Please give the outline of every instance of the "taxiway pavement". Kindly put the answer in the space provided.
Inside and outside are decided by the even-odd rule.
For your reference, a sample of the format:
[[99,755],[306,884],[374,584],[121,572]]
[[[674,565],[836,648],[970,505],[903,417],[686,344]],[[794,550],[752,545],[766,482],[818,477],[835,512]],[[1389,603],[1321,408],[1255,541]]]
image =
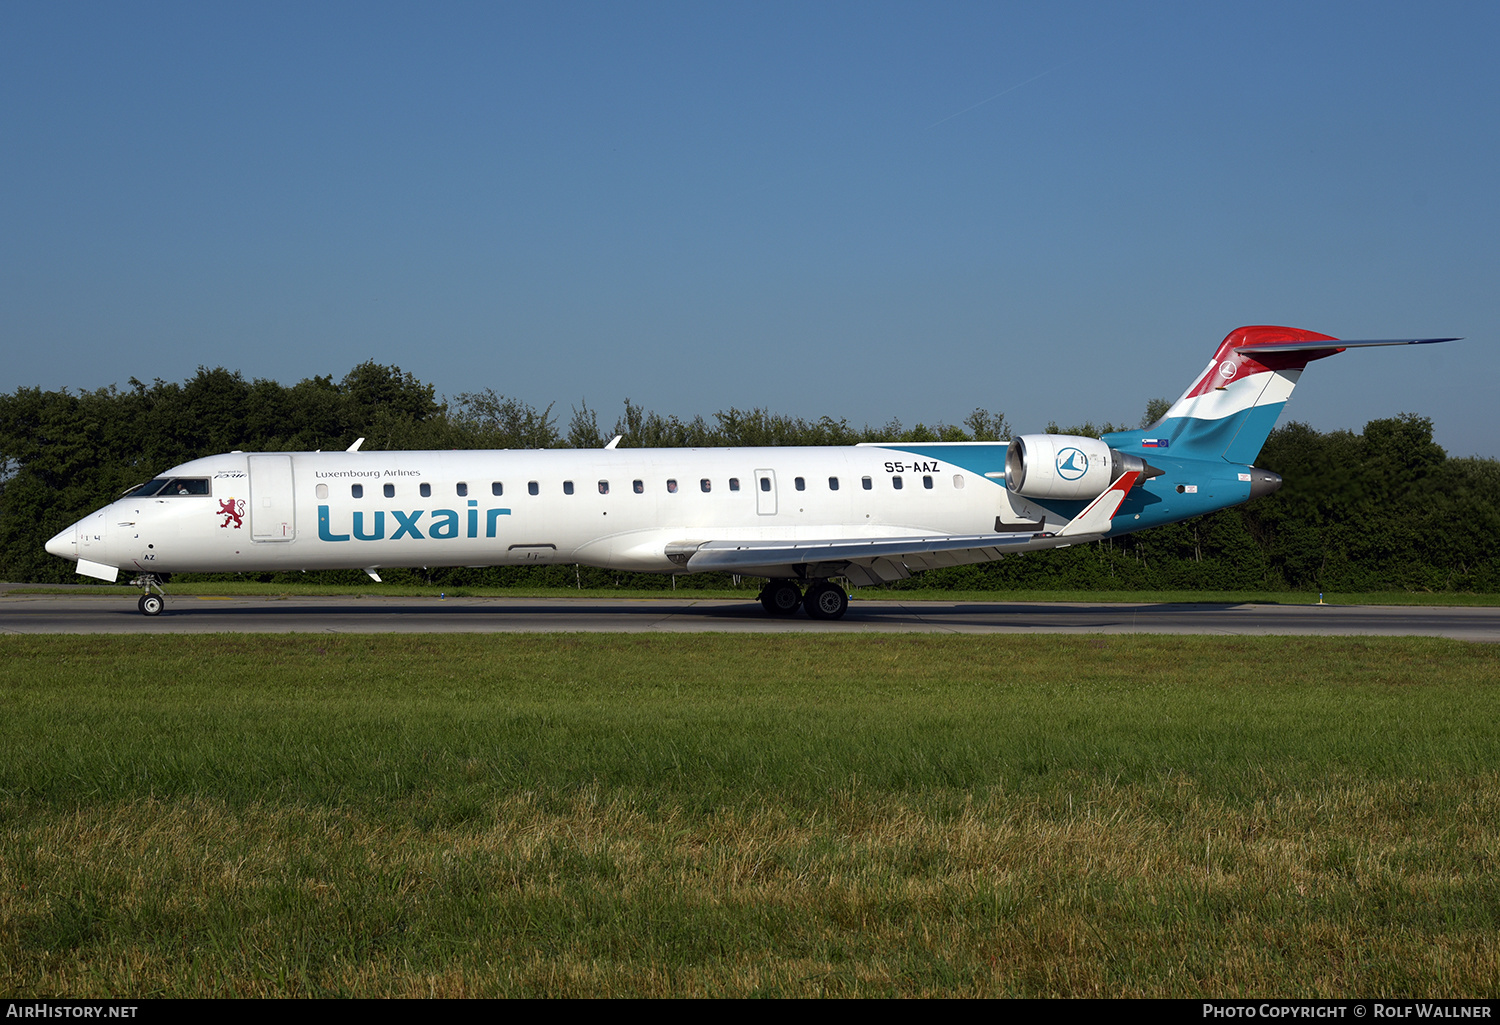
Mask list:
[[1317,605],[973,602],[870,600],[854,598],[844,619],[834,622],[768,616],[755,600],[547,598],[233,597],[169,596],[166,611],[156,618],[139,614],[134,597],[0,592],[0,634],[288,633],[637,632],[847,633],[851,632],[1141,634],[1380,636],[1430,636],[1500,643],[1500,607],[1322,606]]

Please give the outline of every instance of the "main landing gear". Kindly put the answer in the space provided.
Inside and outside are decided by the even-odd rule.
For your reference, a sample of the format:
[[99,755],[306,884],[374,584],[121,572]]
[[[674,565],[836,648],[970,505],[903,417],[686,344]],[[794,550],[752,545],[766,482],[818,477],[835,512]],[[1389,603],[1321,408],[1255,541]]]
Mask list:
[[787,616],[794,614],[800,606],[811,618],[835,620],[840,618],[846,613],[848,606],[848,596],[842,587],[827,580],[815,580],[804,595],[795,581],[783,579],[770,580],[759,596],[762,605],[770,615]]
[[[141,586],[145,592],[138,601],[138,609],[142,614],[153,617],[161,614],[165,606],[165,595],[160,586],[161,580],[156,574],[143,574],[131,580],[131,586]],[[151,593],[154,589],[155,594]]]

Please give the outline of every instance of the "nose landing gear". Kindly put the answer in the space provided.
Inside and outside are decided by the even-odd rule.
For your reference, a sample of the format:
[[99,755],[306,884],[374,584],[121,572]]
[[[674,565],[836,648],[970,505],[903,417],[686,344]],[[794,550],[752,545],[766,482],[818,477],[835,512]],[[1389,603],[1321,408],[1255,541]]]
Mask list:
[[[131,585],[142,587],[145,592],[138,601],[138,608],[141,613],[147,616],[156,616],[161,614],[165,606],[165,595],[160,585],[161,579],[155,574],[144,574],[131,579]],[[154,590],[155,594],[150,593]]]

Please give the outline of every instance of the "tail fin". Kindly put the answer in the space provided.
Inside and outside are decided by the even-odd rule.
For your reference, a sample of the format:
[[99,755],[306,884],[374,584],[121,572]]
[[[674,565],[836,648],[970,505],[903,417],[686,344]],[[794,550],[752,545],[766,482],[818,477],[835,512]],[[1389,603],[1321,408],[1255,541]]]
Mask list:
[[1159,421],[1142,432],[1131,432],[1134,442],[1144,448],[1169,448],[1185,458],[1219,459],[1238,464],[1253,463],[1308,362],[1342,352],[1345,348],[1452,341],[1448,338],[1347,341],[1310,331],[1276,326],[1248,326],[1228,333],[1207,367]]

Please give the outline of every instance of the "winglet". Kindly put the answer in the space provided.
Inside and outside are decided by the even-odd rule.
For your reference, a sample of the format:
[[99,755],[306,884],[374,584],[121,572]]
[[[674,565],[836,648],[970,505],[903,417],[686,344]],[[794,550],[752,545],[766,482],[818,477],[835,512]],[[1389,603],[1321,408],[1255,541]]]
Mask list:
[[1101,535],[1108,532],[1112,519],[1130,490],[1140,478],[1140,470],[1131,470],[1123,474],[1076,517],[1058,531],[1056,536]]

